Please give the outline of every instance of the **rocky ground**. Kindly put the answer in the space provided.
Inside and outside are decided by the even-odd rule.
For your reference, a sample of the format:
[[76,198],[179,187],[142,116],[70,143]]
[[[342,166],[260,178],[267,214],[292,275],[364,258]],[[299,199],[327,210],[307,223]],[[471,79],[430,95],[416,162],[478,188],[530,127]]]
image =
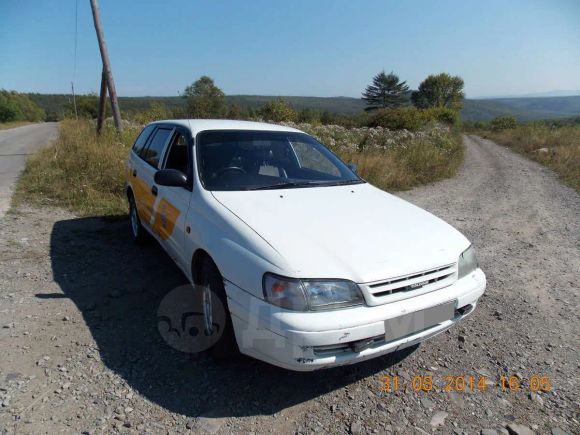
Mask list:
[[[292,373],[247,358],[219,366],[203,355],[194,359],[167,346],[156,329],[156,311],[161,299],[169,290],[185,282],[181,274],[159,247],[136,248],[129,241],[126,219],[79,218],[63,210],[22,207],[1,219],[0,233],[0,433],[265,433],[509,433],[580,433],[579,352],[580,198],[574,191],[561,185],[550,171],[486,140],[466,137],[466,163],[457,178],[404,193],[400,196],[429,210],[456,226],[473,241],[488,279],[488,289],[474,314],[451,330],[410,351],[358,365],[315,373]],[[398,390],[385,391],[385,376],[398,377]],[[501,376],[512,377],[512,390],[501,382]],[[467,382],[459,392],[459,376]],[[445,390],[452,379],[452,391]]]

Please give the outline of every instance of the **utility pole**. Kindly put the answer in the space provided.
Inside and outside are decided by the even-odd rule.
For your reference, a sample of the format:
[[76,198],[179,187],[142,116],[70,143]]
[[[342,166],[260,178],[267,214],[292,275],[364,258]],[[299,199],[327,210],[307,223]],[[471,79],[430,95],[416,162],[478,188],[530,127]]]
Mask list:
[[76,98],[74,88],[74,84],[75,83],[71,82],[71,87],[73,102],[75,117],[75,119],[78,119],[78,115],[76,102]]
[[106,74],[104,68],[103,69],[101,79],[100,97],[99,104],[99,108],[97,122],[97,126],[96,130],[98,136],[101,133],[105,118],[106,108],[107,87],[107,83]]
[[[97,0],[90,0],[94,23],[103,65],[103,77],[105,80],[109,95],[116,129],[120,132],[122,131],[122,124],[120,111],[115,87],[107,49],[101,24]],[[99,114],[104,113],[103,80],[101,86],[101,98],[100,103],[103,107],[99,106]]]

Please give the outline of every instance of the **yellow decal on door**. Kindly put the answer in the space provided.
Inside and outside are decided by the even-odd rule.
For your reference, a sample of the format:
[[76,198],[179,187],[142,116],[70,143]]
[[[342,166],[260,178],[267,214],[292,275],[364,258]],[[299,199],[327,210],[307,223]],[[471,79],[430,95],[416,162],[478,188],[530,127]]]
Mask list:
[[153,231],[163,240],[167,240],[171,236],[178,218],[181,213],[177,208],[164,198],[162,198],[157,206],[153,227]]
[[150,187],[143,180],[138,177],[132,177],[132,186],[136,201],[138,213],[140,218],[143,223],[149,224],[152,216],[155,199],[155,196],[151,192]]

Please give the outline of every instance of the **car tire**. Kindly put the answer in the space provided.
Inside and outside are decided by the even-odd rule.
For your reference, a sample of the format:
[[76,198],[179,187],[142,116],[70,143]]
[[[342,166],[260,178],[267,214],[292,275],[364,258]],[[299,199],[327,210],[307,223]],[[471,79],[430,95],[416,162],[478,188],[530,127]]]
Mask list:
[[148,240],[148,235],[142,225],[138,214],[135,202],[133,195],[129,195],[129,207],[130,229],[130,234],[133,242],[139,245],[145,244]]
[[[225,324],[222,334],[217,341],[209,350],[210,355],[216,360],[220,361],[233,359],[240,354],[236,340],[232,322],[227,303],[227,298],[224,285],[223,278],[216,266],[210,258],[204,258],[200,268],[199,283],[202,287],[209,288],[209,297],[218,297],[225,312]],[[217,304],[211,304],[213,312],[218,308]],[[217,317],[212,313],[213,318]],[[205,316],[205,306],[204,308],[204,318]],[[209,320],[209,324],[213,323]]]

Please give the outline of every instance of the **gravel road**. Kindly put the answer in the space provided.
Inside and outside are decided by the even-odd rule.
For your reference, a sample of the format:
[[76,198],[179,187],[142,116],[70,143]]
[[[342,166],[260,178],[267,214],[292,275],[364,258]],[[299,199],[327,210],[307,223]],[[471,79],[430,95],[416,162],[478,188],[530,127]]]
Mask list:
[[[162,296],[185,280],[159,247],[136,248],[129,242],[126,219],[79,218],[61,209],[40,209],[24,206],[0,220],[0,433],[190,433],[461,433],[477,434],[580,433],[579,352],[580,196],[560,183],[552,172],[489,141],[466,136],[466,162],[457,178],[403,193],[402,197],[433,212],[457,227],[473,241],[488,279],[488,288],[475,313],[458,326],[413,350],[359,365],[314,373],[291,373],[247,358],[218,366],[204,356],[194,359],[169,348],[156,331],[156,311]],[[463,391],[445,391],[449,376],[463,377],[467,384]],[[384,376],[398,376],[399,389],[382,391]],[[546,391],[532,392],[531,375],[543,380]],[[512,377],[513,391],[501,387],[500,376]],[[427,388],[429,375],[435,386],[429,391],[414,391],[413,384]],[[469,386],[470,375],[477,381],[473,391]],[[477,380],[488,378],[478,390]],[[452,378],[454,390],[459,380]]]
[[21,171],[24,169],[26,156],[35,151],[39,148],[49,143],[57,137],[57,123],[44,123],[40,124],[34,124],[6,130],[0,130],[0,218],[4,215],[9,208],[13,187]]

